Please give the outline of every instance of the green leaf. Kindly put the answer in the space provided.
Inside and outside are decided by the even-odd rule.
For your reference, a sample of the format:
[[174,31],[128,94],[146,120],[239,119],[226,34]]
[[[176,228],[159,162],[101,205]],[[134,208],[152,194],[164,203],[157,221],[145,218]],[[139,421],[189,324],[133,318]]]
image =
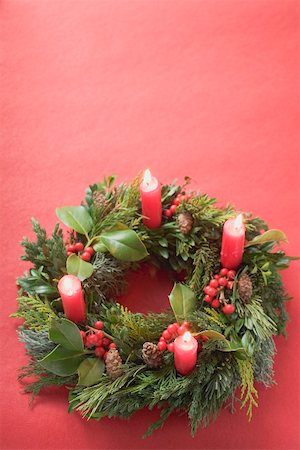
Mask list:
[[209,339],[216,340],[226,340],[225,336],[222,334],[216,331],[212,330],[204,330],[199,333],[196,335],[205,336],[209,338]]
[[110,253],[117,259],[124,261],[139,261],[145,258],[148,254],[146,247],[140,239],[136,232],[132,230],[127,228],[128,229],[121,229],[113,230],[105,232],[101,235],[102,242]]
[[82,352],[69,350],[65,348],[59,345],[41,360],[39,362],[45,369],[59,376],[68,376],[73,374],[77,371],[78,367],[82,360],[83,354]]
[[79,380],[78,381],[78,385],[91,386],[95,384],[100,380],[105,368],[103,360],[98,358],[87,358],[81,363],[78,369]]
[[58,217],[63,223],[81,234],[87,235],[91,229],[93,225],[92,219],[90,215],[84,206],[65,206],[67,207],[57,208],[56,213]]
[[263,244],[267,242],[279,242],[284,241],[282,242],[287,242],[287,238],[285,234],[280,230],[274,229],[270,230],[269,230],[262,234],[258,236],[257,236],[246,244],[245,247],[247,247],[259,244]]
[[56,319],[51,322],[51,326],[49,332],[49,336],[50,340],[57,344],[60,344],[66,349],[74,351],[83,352],[84,348],[82,338],[78,327],[74,323],[69,320],[65,319]]
[[176,282],[169,296],[170,303],[175,316],[178,321],[188,319],[188,316],[192,314],[196,309],[196,297],[194,292],[190,288],[183,284],[178,283],[177,285]]
[[92,275],[94,269],[92,264],[81,259],[78,255],[74,254],[73,254],[68,257],[66,264],[66,266],[68,274],[71,274],[76,276],[82,281],[83,281],[88,278]]
[[108,250],[105,245],[101,242],[96,243],[93,247],[94,251],[100,253],[106,253]]

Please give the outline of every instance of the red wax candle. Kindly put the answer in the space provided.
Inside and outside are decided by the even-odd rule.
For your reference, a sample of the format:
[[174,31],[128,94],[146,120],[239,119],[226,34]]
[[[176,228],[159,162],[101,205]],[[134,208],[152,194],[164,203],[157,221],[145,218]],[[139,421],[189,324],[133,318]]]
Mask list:
[[223,267],[230,269],[236,269],[240,265],[242,261],[244,248],[245,238],[245,227],[243,223],[242,213],[235,218],[227,220],[224,225],[223,230],[222,242],[221,257],[221,263]]
[[81,282],[79,278],[73,275],[64,275],[60,280],[58,284],[58,289],[62,300],[64,312],[67,318],[73,322],[78,323],[84,321],[86,317],[85,304],[82,289]]
[[186,332],[181,336],[177,337],[174,342],[174,360],[176,371],[182,375],[187,375],[195,368],[197,360],[197,355],[198,343],[196,339],[192,336],[190,332]]
[[162,218],[161,188],[159,183],[157,179],[151,175],[151,171],[147,169],[144,174],[144,178],[140,186],[140,193],[142,206],[143,222],[148,228],[157,228],[160,226]]

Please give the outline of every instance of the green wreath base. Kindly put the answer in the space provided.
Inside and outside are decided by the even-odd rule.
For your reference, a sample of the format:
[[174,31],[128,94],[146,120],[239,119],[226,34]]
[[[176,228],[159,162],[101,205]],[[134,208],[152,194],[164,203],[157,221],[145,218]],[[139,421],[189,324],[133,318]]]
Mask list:
[[[188,414],[193,436],[199,424],[205,427],[218,413],[222,407],[234,408],[236,400],[247,409],[247,416],[251,418],[253,406],[257,406],[258,393],[254,386],[255,380],[269,387],[273,382],[274,335],[284,334],[287,317],[285,306],[286,297],[279,272],[288,266],[291,259],[281,250],[274,250],[276,243],[286,239],[280,230],[269,230],[264,220],[247,213],[243,214],[246,231],[246,243],[243,261],[236,274],[233,290],[225,290],[226,297],[235,305],[235,313],[228,315],[204,302],[203,289],[220,269],[220,248],[224,221],[238,214],[232,206],[216,207],[216,200],[200,193],[184,196],[173,217],[164,217],[160,228],[150,229],[144,226],[142,220],[138,177],[129,184],[114,185],[114,177],[107,177],[103,182],[89,186],[82,206],[57,208],[57,216],[69,227],[68,236],[64,236],[61,227],[57,224],[50,238],[33,218],[33,227],[37,237],[36,241],[22,240],[25,253],[22,259],[31,262],[33,267],[19,279],[18,311],[12,316],[24,319],[18,331],[19,339],[24,343],[30,359],[28,365],[22,368],[19,378],[25,382],[28,377],[36,376],[25,383],[25,391],[37,395],[43,387],[61,385],[69,387],[69,411],[77,410],[86,418],[118,417],[127,418],[139,409],[159,407],[161,412],[160,420],[151,426],[146,434],[161,426],[174,410],[183,410]],[[124,289],[126,271],[132,270],[145,261],[167,270],[173,278],[183,277],[181,282],[175,282],[170,298],[172,308],[159,314],[132,313],[115,301]],[[175,371],[173,353],[164,352],[163,366],[155,369],[144,363],[142,349],[145,342],[156,344],[166,327],[176,321],[188,320],[195,335],[202,336],[202,349],[198,354],[196,368],[188,376],[181,376]],[[65,318],[57,288],[58,281],[66,273],[77,275],[82,281],[87,311],[86,323],[75,324]],[[95,321],[103,321],[105,335],[116,344],[122,361],[121,374],[115,380],[108,376],[103,359],[95,355],[94,348],[83,347],[82,331],[92,334]],[[162,203],[164,209],[168,209],[178,194],[187,194],[189,181],[187,177],[182,187],[176,183],[162,186]],[[90,262],[85,262],[76,254],[67,257],[66,240],[68,244],[76,241],[93,247],[95,253]],[[241,301],[238,285],[240,275],[247,273],[252,284],[252,294],[247,304]],[[179,220],[181,213],[188,214],[192,222],[188,234],[181,231]]]

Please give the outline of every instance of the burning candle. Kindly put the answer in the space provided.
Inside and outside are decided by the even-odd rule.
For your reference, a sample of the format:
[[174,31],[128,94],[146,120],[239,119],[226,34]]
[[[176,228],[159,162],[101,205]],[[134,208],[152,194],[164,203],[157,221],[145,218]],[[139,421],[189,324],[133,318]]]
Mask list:
[[242,261],[244,248],[245,238],[245,227],[243,223],[243,218],[241,213],[236,218],[228,219],[225,223],[223,229],[222,243],[221,256],[221,263],[223,267],[230,269],[236,269],[240,265]]
[[142,206],[143,222],[148,228],[157,228],[160,226],[162,218],[161,188],[159,183],[157,179],[151,175],[150,169],[146,169],[143,180],[140,186],[140,193]]
[[177,337],[174,342],[174,360],[176,371],[182,375],[187,375],[195,368],[197,360],[197,355],[198,343],[196,339],[192,336],[190,332],[186,332],[181,336]]
[[84,321],[86,317],[85,304],[82,289],[81,282],[79,278],[73,275],[64,275],[60,280],[58,284],[58,289],[62,300],[64,312],[67,318],[73,322],[78,323]]

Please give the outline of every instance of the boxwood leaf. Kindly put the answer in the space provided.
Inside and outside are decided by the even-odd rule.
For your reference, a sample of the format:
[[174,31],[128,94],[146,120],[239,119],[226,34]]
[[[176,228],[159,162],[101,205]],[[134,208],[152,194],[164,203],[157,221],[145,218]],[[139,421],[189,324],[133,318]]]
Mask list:
[[139,261],[145,258],[148,254],[146,247],[140,239],[136,232],[130,229],[126,228],[127,229],[118,229],[105,232],[101,235],[101,240],[109,252],[117,259],[124,261]]
[[93,225],[92,219],[90,215],[84,206],[65,206],[67,207],[57,208],[56,213],[59,219],[66,225],[78,232],[87,235],[91,229]]
[[78,367],[81,362],[83,357],[83,353],[79,351],[75,351],[71,350],[65,348],[59,345],[47,355],[43,359],[39,361],[42,367],[55,374],[59,376],[68,376],[73,374],[77,372]]
[[50,340],[57,344],[61,344],[64,348],[69,350],[83,352],[84,348],[82,338],[78,327],[74,323],[67,319],[61,318],[63,319],[56,319],[52,321],[49,332],[49,336]]
[[103,360],[98,358],[88,358],[82,361],[78,369],[78,374],[79,376],[78,385],[91,386],[95,384],[100,380],[105,368]]
[[196,307],[196,298],[194,292],[190,288],[183,284],[175,283],[175,284],[169,296],[170,303],[175,316],[178,322],[186,319],[195,311]]
[[81,259],[78,255],[74,254],[73,254],[68,257],[66,264],[66,266],[68,274],[71,274],[76,276],[82,281],[83,281],[88,278],[92,275],[94,269],[92,264]]
[[280,230],[275,229],[271,229],[262,234],[257,236],[246,244],[245,247],[247,247],[259,244],[263,244],[269,242],[279,242],[284,241],[282,242],[287,242],[287,238],[285,234]]

